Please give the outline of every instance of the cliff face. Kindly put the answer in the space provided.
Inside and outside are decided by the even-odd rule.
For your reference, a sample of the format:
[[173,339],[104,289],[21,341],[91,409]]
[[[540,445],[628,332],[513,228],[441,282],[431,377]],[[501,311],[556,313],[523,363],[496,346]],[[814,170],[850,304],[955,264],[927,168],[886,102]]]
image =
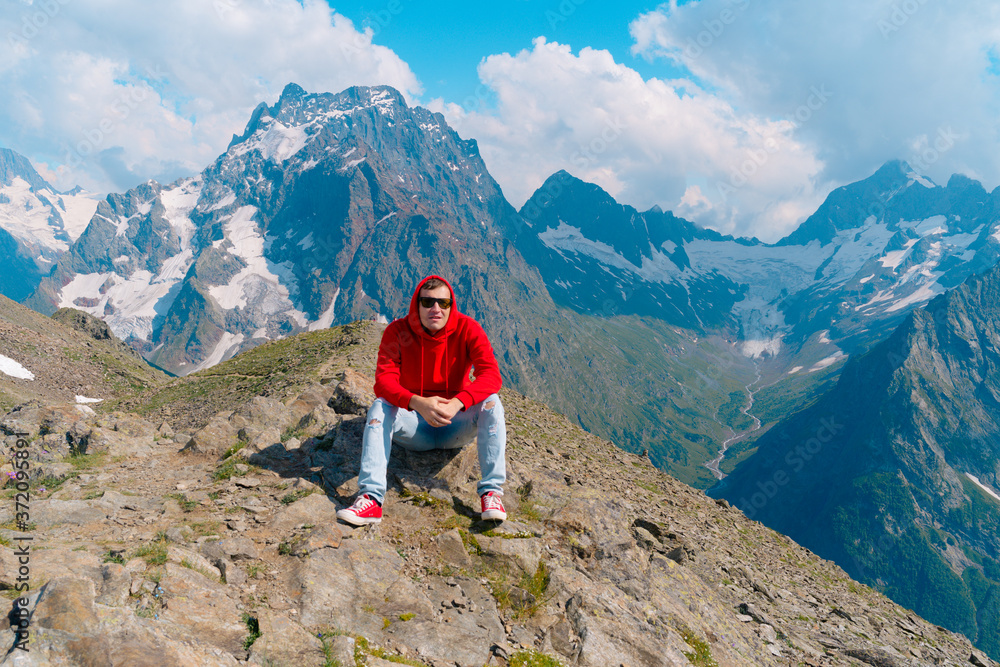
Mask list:
[[[0,419],[5,449],[18,448],[15,433],[28,433],[31,482],[30,520],[18,530],[0,529],[6,539],[32,535],[29,654],[6,653],[33,664],[235,665],[248,658],[251,664],[377,665],[388,659],[414,665],[751,665],[856,665],[993,664],[963,638],[927,623],[849,578],[838,567],[655,469],[648,461],[582,431],[548,408],[511,391],[502,393],[508,427],[507,522],[478,521],[475,450],[393,455],[383,524],[360,530],[337,524],[334,511],[356,493],[358,455],[380,325],[364,322],[270,342],[205,371],[106,396],[118,402],[91,416],[48,402],[23,405]],[[0,546],[0,583],[16,585],[13,549]],[[10,650],[18,639],[4,616],[0,647]],[[13,519],[13,503],[0,509],[0,519]]]
[[1000,271],[993,269],[913,312],[889,339],[847,364],[836,387],[808,409],[779,424],[758,441],[759,451],[711,492],[743,508],[747,515],[788,535],[842,566],[851,574],[935,622],[966,634],[993,655],[1000,654],[1000,630],[997,625],[1000,564],[1000,500],[997,496],[1000,423]]

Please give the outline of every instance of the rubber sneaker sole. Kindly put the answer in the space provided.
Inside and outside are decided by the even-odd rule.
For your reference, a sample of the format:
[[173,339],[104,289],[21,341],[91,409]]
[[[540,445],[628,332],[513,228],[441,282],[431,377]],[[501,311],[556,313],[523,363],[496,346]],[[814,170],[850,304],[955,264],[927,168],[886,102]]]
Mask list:
[[361,526],[381,523],[382,519],[380,518],[360,517],[354,513],[341,510],[336,513],[338,519],[354,526]]

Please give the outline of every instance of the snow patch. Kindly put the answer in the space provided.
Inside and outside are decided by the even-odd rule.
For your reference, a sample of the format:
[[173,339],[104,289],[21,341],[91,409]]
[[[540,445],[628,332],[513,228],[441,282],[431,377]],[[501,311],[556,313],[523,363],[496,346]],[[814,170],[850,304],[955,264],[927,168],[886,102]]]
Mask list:
[[977,477],[967,472],[964,474],[972,481],[981,489],[989,495],[998,501],[1000,501],[1000,496],[994,491],[988,487],[983,484]]
[[103,401],[105,399],[90,398],[80,395],[76,395],[75,398],[76,403],[79,404],[98,403]]
[[789,375],[794,374],[803,369],[803,366],[795,366],[786,373]]
[[782,339],[781,334],[767,339],[756,339],[743,341],[740,346],[742,355],[754,359],[759,359],[765,356],[775,357],[780,352]]
[[289,127],[275,120],[257,141],[257,147],[264,158],[280,164],[297,153],[308,143],[309,137],[302,126]]
[[811,373],[827,368],[840,360],[847,357],[847,355],[841,351],[838,350],[835,354],[825,358],[813,365],[808,372]]
[[334,312],[337,300],[340,291],[339,287],[334,294],[330,304],[324,312],[320,315],[319,319],[308,326],[308,331],[314,331],[328,328],[332,325],[334,318]]
[[18,362],[4,355],[0,354],[0,372],[12,377],[28,380],[34,380],[36,376]]
[[192,372],[209,368],[234,355],[244,340],[243,334],[234,334],[227,331],[222,334],[222,336],[210,355],[199,364],[195,368]]
[[902,262],[909,253],[913,245],[917,243],[918,239],[909,239],[906,243],[903,249],[887,252],[877,260],[882,264],[883,268],[896,269]]

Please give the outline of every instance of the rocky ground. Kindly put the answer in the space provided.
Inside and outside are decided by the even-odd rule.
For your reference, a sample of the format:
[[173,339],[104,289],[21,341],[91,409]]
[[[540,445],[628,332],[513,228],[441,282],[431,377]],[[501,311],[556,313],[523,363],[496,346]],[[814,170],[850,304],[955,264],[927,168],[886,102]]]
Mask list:
[[[336,523],[335,512],[354,496],[365,408],[372,398],[365,366],[379,329],[356,326],[311,382],[274,382],[294,390],[234,399],[223,409],[196,424],[174,388],[175,403],[121,402],[139,411],[93,414],[79,405],[33,401],[0,418],[6,460],[26,450],[31,491],[20,497],[12,479],[0,499],[0,585],[12,609],[0,625],[2,665],[365,665],[490,666],[803,665],[993,665],[964,639],[916,617],[791,541],[658,471],[646,460],[589,435],[545,407],[509,391],[502,394],[508,425],[507,522],[478,521],[476,450],[394,455],[383,524],[362,529]],[[219,408],[220,396],[197,390],[183,398]],[[26,573],[30,591],[17,591]],[[24,617],[27,635],[16,633]]]

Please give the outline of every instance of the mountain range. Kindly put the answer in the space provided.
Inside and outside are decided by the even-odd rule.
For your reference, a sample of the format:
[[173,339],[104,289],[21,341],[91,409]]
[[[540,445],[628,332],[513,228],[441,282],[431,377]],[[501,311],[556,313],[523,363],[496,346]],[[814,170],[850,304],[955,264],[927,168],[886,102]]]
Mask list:
[[43,313],[69,306],[97,315],[156,366],[178,375],[205,368],[264,341],[359,318],[390,319],[404,313],[411,286],[425,273],[440,272],[454,278],[462,307],[483,322],[501,354],[502,371],[511,383],[635,451],[648,449],[656,464],[703,488],[714,480],[704,465],[726,439],[751,422],[742,409],[755,396],[768,424],[816,395],[850,353],[883,337],[913,308],[997,260],[996,196],[963,176],[938,187],[901,162],[887,163],[870,178],[839,189],[793,234],[774,245],[720,235],[656,208],[643,212],[618,203],[600,188],[559,171],[517,212],[487,171],[474,140],[462,140],[439,115],[407,103],[389,87],[353,88],[338,94],[310,94],[291,83],[274,106],[260,105],[224,154],[197,176],[166,185],[151,182],[101,201],[89,223],[24,302]]
[[[774,244],[719,234],[656,208],[641,212],[563,171],[553,175],[516,211],[486,168],[474,140],[461,139],[440,114],[409,105],[391,87],[352,88],[337,94],[311,94],[291,83],[274,105],[258,105],[243,133],[202,174],[165,185],[152,181],[97,202],[82,193],[56,193],[20,155],[0,152],[0,255],[13,267],[0,291],[44,313],[71,307],[100,318],[151,363],[178,376],[202,371],[265,342],[360,319],[384,321],[405,314],[412,285],[429,272],[451,277],[459,304],[489,331],[507,382],[633,452],[645,451],[655,465],[702,489],[731,472],[716,490],[753,517],[790,534],[904,604],[968,636],[995,655],[1000,568],[990,506],[996,487],[991,381],[993,313],[992,269],[1000,255],[1000,193],[958,174],[939,187],[899,160],[888,162],[867,179],[839,188],[793,233]],[[924,318],[957,331],[928,331]]]
[[1000,267],[995,267],[911,312],[891,336],[847,363],[834,389],[806,409],[786,419],[759,438],[756,453],[709,492],[740,507],[745,514],[789,536],[933,622],[965,634],[992,655],[1000,654],[1000,480]]

